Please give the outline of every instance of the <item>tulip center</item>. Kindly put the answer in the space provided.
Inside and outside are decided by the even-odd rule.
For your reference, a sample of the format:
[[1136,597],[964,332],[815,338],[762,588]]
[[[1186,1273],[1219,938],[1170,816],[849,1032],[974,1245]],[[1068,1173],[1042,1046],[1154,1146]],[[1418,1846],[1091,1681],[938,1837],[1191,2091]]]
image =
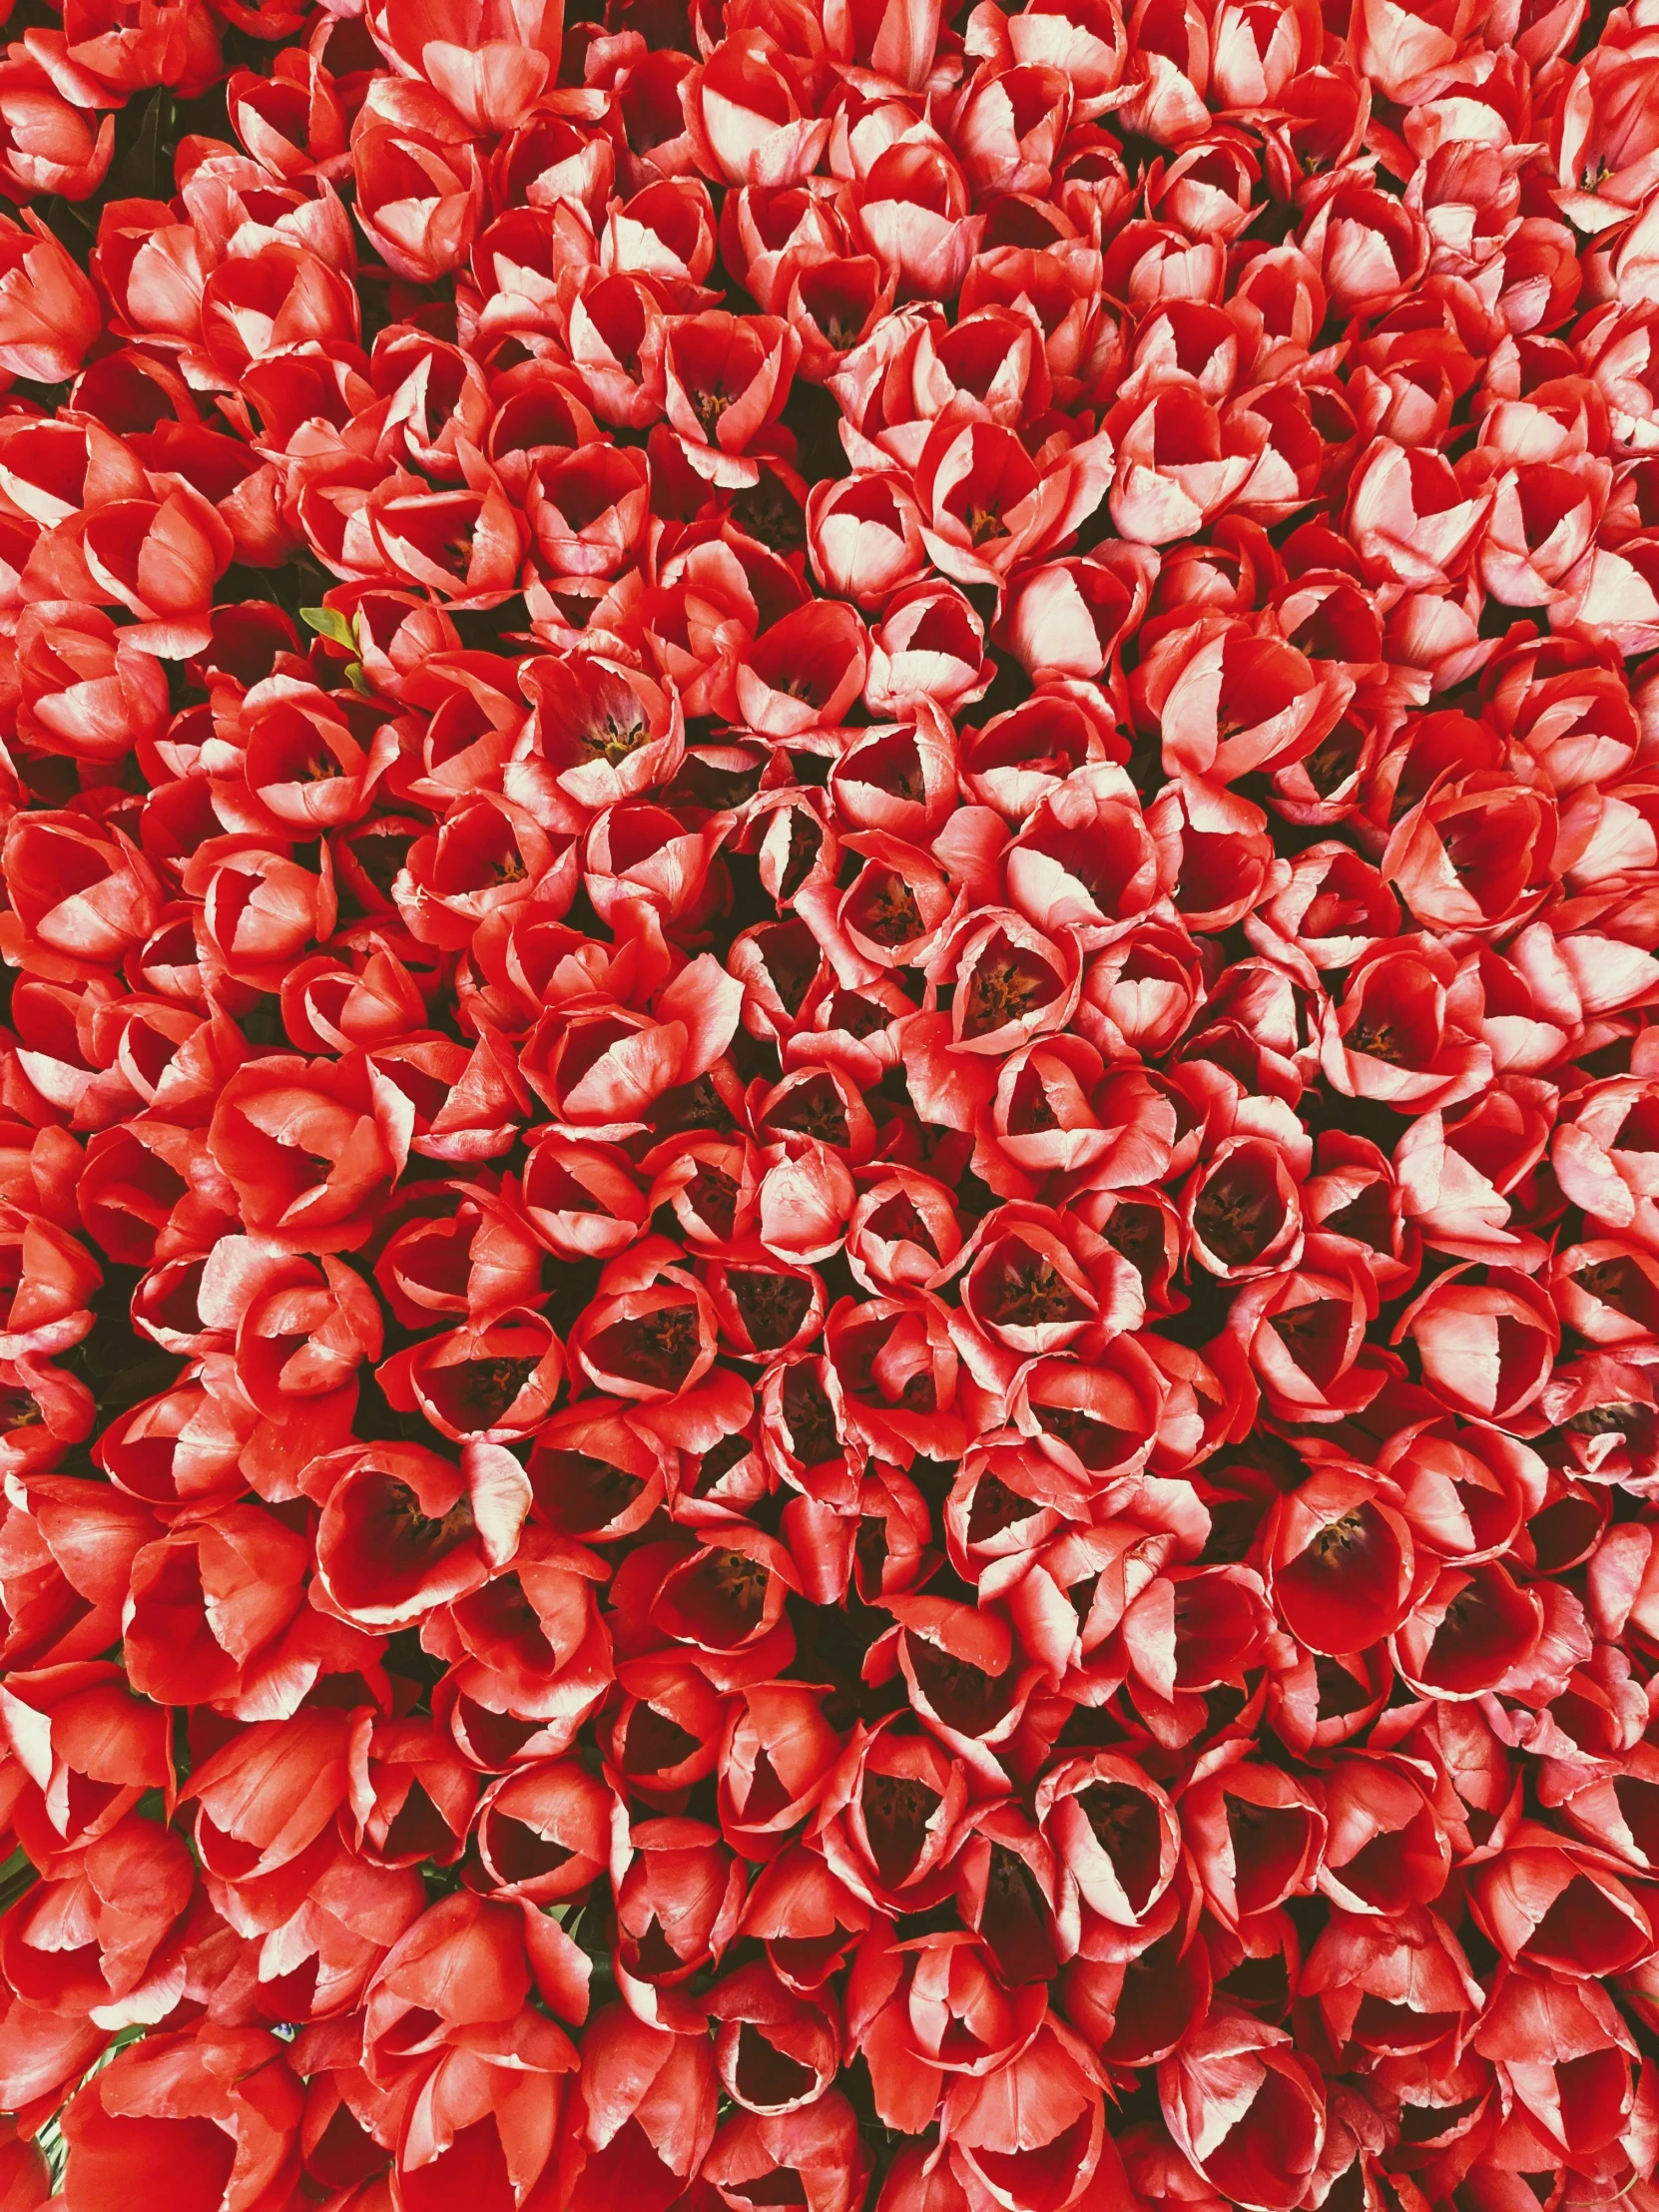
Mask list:
[[841,1449],[832,1410],[814,1370],[804,1363],[787,1371],[783,1387],[783,1410],[794,1454],[806,1465],[820,1464],[835,1456]]
[[940,1802],[938,1795],[918,1779],[866,1773],[860,1794],[864,1823],[875,1861],[884,1882],[901,1881],[911,1870],[924,1845],[927,1824]]
[[829,1076],[811,1078],[797,1087],[784,1102],[766,1117],[771,1126],[813,1138],[834,1147],[845,1146],[850,1139],[845,1109],[838,1091]]
[[1404,1055],[1391,1023],[1382,1018],[1361,1020],[1349,1033],[1347,1040],[1350,1049],[1394,1065],[1404,1065]]
[[637,1954],[639,1970],[646,1979],[675,1974],[683,1962],[671,1944],[658,1917],[654,1914],[648,1928],[638,1941]]
[[494,1870],[503,1882],[520,1883],[551,1875],[570,1862],[575,1855],[572,1851],[523,1822],[497,1814],[491,1827],[489,1853]]
[[689,1305],[675,1305],[641,1318],[634,1327],[635,1350],[634,1363],[647,1380],[664,1381],[669,1388],[678,1386],[696,1357],[698,1338],[696,1311]]
[[1112,1862],[1126,1897],[1137,1912],[1144,1907],[1157,1881],[1160,1862],[1158,1823],[1152,1803],[1140,1792],[1118,1783],[1096,1782],[1080,1793],[1079,1802],[1098,1844]]
[[675,1631],[709,1650],[734,1652],[749,1643],[766,1625],[766,1602],[772,1575],[766,1564],[740,1551],[705,1549],[685,1564],[666,1588],[673,1607]]
[[615,766],[639,748],[647,734],[647,725],[643,717],[631,723],[620,722],[614,714],[608,714],[579,733],[579,743],[589,756]]
[[856,1039],[862,1039],[885,1027],[892,1017],[888,1009],[856,992],[836,990],[828,1010],[828,1025]]
[[1622,1256],[1593,1264],[1576,1272],[1572,1281],[1590,1298],[1632,1319],[1644,1320],[1654,1303],[1651,1287],[1635,1263]]
[[455,1395],[468,1412],[478,1416],[480,1425],[488,1425],[500,1417],[514,1401],[539,1363],[534,1357],[499,1357],[488,1360],[476,1360],[465,1363],[465,1373]]
[[1358,1505],[1346,1514],[1324,1526],[1307,1547],[1309,1553],[1322,1564],[1329,1564],[1347,1554],[1366,1532],[1367,1522],[1364,1508]]
[[1269,1192],[1225,1171],[1209,1183],[1194,1209],[1192,1224],[1210,1251],[1228,1266],[1246,1265],[1256,1260],[1270,1243],[1273,1232],[1268,1216]]
[[[698,1739],[665,1712],[642,1702],[636,1709],[628,1724],[623,1753],[623,1772],[636,1777],[662,1776],[683,1765],[699,1748]],[[672,1970],[679,1961],[671,1955],[664,1970]],[[654,1918],[651,1927],[661,1944],[661,1933]],[[650,1936],[641,1939],[642,1960]]]
[[875,888],[869,900],[864,923],[864,933],[880,943],[891,945],[904,943],[919,934],[921,926],[919,911],[913,892],[905,879],[895,871],[890,871]]
[[803,510],[775,479],[763,476],[757,484],[740,495],[733,505],[733,517],[746,534],[774,550],[786,553],[803,547],[806,543]]
[[1070,1322],[1085,1318],[1085,1311],[1071,1287],[1048,1259],[1037,1259],[1024,1269],[1014,1266],[1007,1267],[995,1301],[995,1321],[1026,1326],[1038,1326]]
[[702,1163],[686,1189],[686,1201],[721,1239],[730,1239],[734,1233],[739,1187],[733,1178],[708,1163]]
[[813,2070],[774,2046],[753,2022],[745,2021],[740,2029],[736,2076],[738,2084],[750,2106],[776,2112],[809,2097],[819,2082]]
[[705,1562],[705,1575],[713,1589],[732,1603],[736,1610],[748,1620],[757,1620],[762,1616],[770,1572],[766,1565],[744,1553],[729,1550],[710,1553]]
[[28,1391],[19,1389],[0,1390],[0,1431],[10,1432],[22,1428],[40,1424],[43,1416],[38,1403]]
[[1358,1681],[1337,1660],[1322,1654],[1314,1657],[1314,1668],[1319,1694],[1319,1711],[1326,1719],[1344,1717],[1361,1709],[1365,1705],[1367,1694],[1364,1684]]
[[1030,1898],[1034,1887],[1029,1870],[1017,1854],[1000,1844],[992,1844],[987,1873],[987,1889],[1005,1900]]
[[1285,1310],[1273,1318],[1272,1325],[1292,1358],[1306,1375],[1321,1385],[1333,1382],[1341,1370],[1349,1346],[1344,1312],[1334,1300],[1316,1300]]
[[1047,1093],[1039,1080],[1031,1085],[1029,1095],[1018,1098],[1016,1113],[1010,1116],[1010,1135],[1021,1135],[1041,1133],[1059,1127],[1058,1120],[1049,1101]]
[[636,1316],[620,1319],[597,1333],[589,1350],[604,1372],[671,1392],[682,1386],[695,1361],[699,1343],[698,1312],[691,1303],[679,1303]]
[[1013,1682],[1010,1676],[995,1677],[965,1658],[915,1636],[908,1639],[911,1664],[918,1687],[941,1722],[967,1736],[982,1736],[1004,1716],[1011,1701]]
[[1325,1228],[1370,1246],[1379,1253],[1388,1254],[1392,1244],[1387,1189],[1380,1180],[1368,1185],[1349,1203],[1326,1218]]
[[774,1351],[792,1340],[799,1330],[813,1298],[812,1285],[803,1278],[752,1271],[734,1271],[728,1278],[728,1287],[752,1342],[759,1351]]
[[496,1640],[523,1643],[532,1637],[542,1657],[550,1652],[540,1619],[516,1574],[508,1574],[490,1583],[470,1601],[468,1611],[473,1624],[484,1622]]
[[824,833],[819,824],[798,809],[791,813],[788,833],[788,857],[780,878],[778,902],[781,907],[794,897],[806,880],[823,849]]
[[1451,1643],[1462,1645],[1481,1625],[1497,1623],[1497,1613],[1489,1592],[1481,1583],[1471,1580],[1451,1598],[1445,1608],[1438,1633]]
[[295,780],[301,783],[315,783],[339,779],[343,773],[338,763],[330,756],[319,750],[302,763],[297,772]]
[[1641,1418],[1644,1408],[1632,1401],[1617,1401],[1585,1409],[1569,1418],[1563,1425],[1571,1432],[1585,1435],[1620,1434]]
[[976,548],[1003,534],[1002,518],[993,510],[979,504],[970,504],[964,517],[971,542]]
[[666,1132],[734,1127],[733,1120],[718,1089],[707,1075],[701,1075],[692,1082],[665,1093],[657,1106]]
[[965,1034],[981,1036],[1022,1018],[1040,1001],[1048,975],[1038,963],[1015,956],[996,965],[976,968],[969,990]]
[[739,2184],[728,2184],[725,2193],[732,2198],[741,2197],[743,2201],[755,2206],[805,2208],[810,2203],[805,2186],[796,2170],[781,2168],[759,2178]]
[[1101,1232],[1107,1243],[1145,1279],[1155,1270],[1164,1253],[1162,1226],[1156,1209],[1148,1205],[1120,1204],[1114,1210]]
[[417,1495],[410,1486],[393,1478],[385,1486],[384,1508],[387,1519],[393,1523],[394,1538],[411,1550],[438,1552],[448,1549],[471,1533],[474,1522],[469,1501],[463,1494],[441,1516],[431,1517],[424,1513]]
[[1345,717],[1315,751],[1304,760],[1302,767],[1314,790],[1323,798],[1329,799],[1355,771],[1364,741],[1363,734],[1352,719]]
[[590,1524],[595,1527],[605,1526],[630,1507],[645,1487],[642,1478],[608,1462],[590,1459],[583,1455],[581,1459],[583,1472],[587,1480],[587,1499]]
[[867,1217],[866,1229],[873,1236],[887,1243],[902,1241],[916,1244],[921,1251],[936,1260],[940,1257],[936,1241],[908,1195],[900,1192],[887,1200]]
[[1035,1409],[1043,1430],[1066,1444],[1086,1466],[1091,1463],[1090,1454],[1098,1454],[1109,1446],[1113,1433],[1105,1423],[1098,1421],[1080,1407],[1043,1404]]
[[980,1930],[1001,1962],[1006,1980],[1049,1979],[1058,1968],[1045,1928],[1045,1901],[1031,1871],[1017,1854],[1000,1844],[992,1844],[986,1876],[986,1895]]
[[1624,1117],[1609,1149],[1616,1152],[1654,1153],[1659,1150],[1659,1112],[1651,1101],[1643,1099],[1633,1105]]
[[696,1461],[688,1459],[681,1477],[682,1494],[708,1498],[714,1495],[727,1475],[750,1457],[751,1442],[741,1432],[727,1437]]
[[967,1525],[967,1534],[969,1542],[982,1541],[987,1537],[999,1533],[1017,1518],[1030,1511],[1027,1501],[1019,1497],[993,1472],[986,1472],[975,1485]]
[[722,390],[697,388],[688,393],[694,411],[707,437],[712,441],[716,435],[717,425],[730,403],[730,396]]
[[885,789],[892,796],[913,804],[924,805],[927,797],[923,772],[919,758],[912,742],[905,745],[903,754],[885,780]]

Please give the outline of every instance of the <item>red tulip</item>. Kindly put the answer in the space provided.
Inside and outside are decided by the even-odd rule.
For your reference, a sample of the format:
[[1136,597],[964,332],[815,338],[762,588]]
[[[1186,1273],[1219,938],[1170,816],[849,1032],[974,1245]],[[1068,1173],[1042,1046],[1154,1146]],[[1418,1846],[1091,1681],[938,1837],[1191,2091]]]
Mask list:
[[79,1850],[115,1828],[149,1790],[171,1791],[175,1784],[160,1711],[132,1697],[119,1670],[105,1663],[84,1662],[10,1673],[0,1696],[0,1726],[28,1785],[11,1809],[12,1824],[28,1835],[30,1852],[37,1865],[63,1853]]
[[558,6],[537,8],[531,17],[498,18],[487,5],[478,7],[467,21],[422,6],[419,0],[381,0],[370,19],[373,36],[401,77],[424,80],[476,131],[501,132],[521,121],[558,67],[564,10]]
[[283,1521],[255,1505],[218,1505],[212,1518],[186,1524],[165,1538],[145,1545],[133,1560],[125,1627],[126,1661],[135,1684],[163,1702],[261,1701],[278,1676],[286,1679],[296,1700],[341,1648],[316,1618],[301,1610],[307,1546]]
[[1351,973],[1341,1002],[1324,1015],[1320,1055],[1327,1079],[1348,1096],[1379,1098],[1421,1109],[1453,1104],[1476,1093],[1490,1078],[1492,1053],[1477,1031],[1485,1007],[1477,970],[1456,967],[1442,947],[1420,936],[1374,948]]
[[1428,1386],[1453,1409],[1479,1419],[1495,1412],[1513,1417],[1543,1388],[1559,1339],[1559,1323],[1543,1292],[1528,1278],[1508,1268],[1489,1268],[1483,1284],[1469,1280],[1466,1268],[1441,1278],[1408,1307],[1397,1332],[1416,1346]]
[[[567,26],[560,0],[375,0],[302,18],[285,0],[68,0],[1,57],[0,584],[0,2193],[19,2212],[177,2190],[219,2212],[583,2212],[632,2191],[648,2212],[1111,2212],[1140,2201],[1267,2212],[1652,2212],[1659,1608],[1659,1223],[1648,1161],[1659,981],[1659,63],[1645,9],[1439,0],[1055,0],[942,15],[934,0],[631,0]],[[270,58],[227,70],[219,20]]]
[[1297,2202],[1320,2158],[1328,2125],[1323,2087],[1313,2066],[1291,2049],[1284,2033],[1247,2018],[1214,2017],[1158,2069],[1159,2094],[1165,2120],[1177,2145],[1210,2184],[1233,2201],[1265,2212]]
[[1126,2187],[1116,2146],[1106,2132],[1099,2065],[1082,2041],[1054,2015],[1047,2016],[1021,2050],[1000,2068],[984,2076],[958,2075],[946,2085],[939,2128],[953,2169],[973,2202],[978,2197],[1009,2212],[1057,2212]]
[[901,587],[918,582],[925,564],[921,513],[904,478],[889,472],[869,471],[839,484],[827,483],[814,488],[807,508],[809,539],[815,572],[827,588],[869,612],[886,606]]
[[1451,1698],[1477,1696],[1531,1657],[1543,1630],[1543,1608],[1534,1593],[1516,1585],[1502,1565],[1492,1562],[1465,1569],[1445,1568],[1392,1640],[1397,1662],[1407,1680],[1433,1686],[1430,1694]]
[[566,2103],[559,2157],[561,2201],[577,2212],[613,2205],[616,2190],[623,2185],[642,2212],[666,2212],[707,2156],[716,2128],[716,2084],[706,2041],[699,2035],[673,2035],[645,2025],[624,2007],[612,2006],[598,2013],[582,2038],[582,2067]]
[[1567,1975],[1599,1978],[1636,1965],[1649,1954],[1654,1933],[1637,1896],[1614,1876],[1559,1845],[1544,1832],[1528,1833],[1523,1825],[1500,1857],[1480,1870],[1471,1887],[1471,1902],[1482,1926],[1507,1958]]
[[[24,229],[7,222],[0,232],[0,369],[46,384],[76,375],[99,329],[96,295],[69,255],[34,215],[26,213]],[[98,165],[108,166],[112,141],[107,117],[95,143],[76,112],[42,84],[29,85],[27,78],[45,76],[26,62],[8,62],[0,72],[0,132],[6,141],[0,155],[25,197],[41,190],[80,198],[102,181]]]
[[878,153],[858,181],[856,196],[857,233],[904,295],[949,300],[956,295],[982,229],[982,219],[969,213],[970,189],[962,170],[940,143],[919,133],[897,139]]
[[861,2201],[869,2170],[852,2105],[832,2090],[815,2103],[776,2118],[744,2113],[723,2123],[703,2164],[703,2174],[717,2203],[738,2212],[772,2201],[770,2192],[781,2184],[792,2189],[791,2201],[805,2204],[811,2212],[854,2212]]
[[1044,2001],[1039,1984],[1027,1983],[1011,1998],[1003,1991],[981,1939],[962,1931],[943,1942],[922,1937],[916,1945],[899,1946],[872,1932],[859,1948],[847,1986],[848,2032],[868,2063],[878,2113],[886,2124],[913,2135],[931,2123],[949,2076],[983,2079],[1010,2064],[1039,2027]]
[[477,1832],[480,1859],[501,1895],[525,1897],[540,1905],[583,1892],[603,1872],[607,1861],[612,1800],[603,1785],[573,1761],[529,1767],[499,1779],[480,1802]]
[[[440,94],[395,78],[379,79],[352,126],[352,158],[358,190],[355,212],[377,254],[399,275],[414,282],[430,282],[454,270],[467,254],[481,219],[485,191],[481,166],[466,123]],[[456,56],[455,86],[471,101],[484,89],[467,82],[468,64],[464,52]]]
[[866,1736],[856,1731],[830,1780],[816,1825],[830,1869],[858,1897],[877,1910],[919,1910],[947,1893],[952,1881],[951,1859],[960,1842],[960,1825],[968,1800],[964,1771],[926,1736],[905,1736],[885,1728]]
[[[1627,2030],[1601,1990],[1584,1982],[1565,1990],[1516,1971],[1505,1976],[1473,2037],[1474,2050],[1494,2063],[1519,2107],[1528,2136],[1549,2154],[1586,2159],[1629,2138],[1635,2090]],[[1564,2101],[1561,2094],[1561,2075],[1564,2068],[1581,2093]]]
[[766,33],[757,29],[723,39],[689,80],[683,93],[689,127],[707,173],[730,183],[775,188],[796,184],[817,166],[830,131],[828,121],[811,114],[811,92],[799,69]]
[[732,1708],[718,1766],[722,1833],[746,1857],[772,1861],[788,1844],[792,1833],[811,1818],[841,1749],[837,1738],[824,1718],[812,1691],[804,1686],[776,1682],[740,1690]]
[[253,2027],[149,2037],[97,2074],[72,2100],[63,2124],[77,2176],[69,2191],[77,2212],[96,2212],[119,2203],[135,2188],[171,2193],[194,2212],[225,2204],[244,2212],[281,2201],[296,2181],[302,2092],[276,2039]]
[[530,1502],[530,1484],[515,1460],[498,1444],[474,1439],[464,1444],[460,1468],[417,1445],[337,1453],[312,1467],[310,1478],[324,1503],[317,1535],[318,1592],[341,1617],[374,1628],[402,1626],[480,1586],[514,1556]]
[[1399,1625],[1411,1603],[1416,1585],[1416,1545],[1396,1494],[1357,1468],[1328,1465],[1273,1508],[1264,1531],[1275,1606],[1287,1626],[1312,1651],[1355,1653],[1374,1645]]
[[428,1723],[413,1718],[354,1728],[348,1746],[350,1827],[342,1828],[365,1863],[398,1868],[429,1860],[443,1867],[458,1859],[478,1796],[477,1782],[453,1747]]
[[6,952],[19,963],[27,956],[35,972],[76,978],[92,967],[112,968],[154,927],[160,911],[160,888],[150,865],[118,829],[101,837],[89,821],[32,812],[13,816],[1,852],[12,908],[0,930]]
[[702,2028],[706,2014],[696,1999],[683,1993],[682,1984],[720,1957],[733,1938],[743,1902],[746,1872],[720,1844],[714,1831],[693,1820],[669,1818],[634,1824],[625,1845],[617,1852],[613,1880],[617,1901],[618,1945],[614,1962],[618,1983],[633,2014],[647,2025],[694,2033]]

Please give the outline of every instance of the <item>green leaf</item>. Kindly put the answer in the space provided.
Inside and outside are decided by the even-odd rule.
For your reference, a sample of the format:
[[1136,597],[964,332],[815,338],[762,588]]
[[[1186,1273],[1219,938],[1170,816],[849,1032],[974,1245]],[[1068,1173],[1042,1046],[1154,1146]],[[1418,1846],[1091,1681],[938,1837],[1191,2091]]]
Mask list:
[[173,97],[167,88],[157,85],[142,105],[135,102],[126,109],[117,128],[118,146],[126,146],[116,170],[119,191],[126,196],[155,199],[170,191],[173,181],[172,145],[174,114]]
[[[62,2197],[69,2149],[61,2132],[62,2106],[39,2128],[36,2140],[48,2163],[53,2198]],[[127,2048],[144,2036],[149,2031],[144,2023],[131,2023],[119,2031],[81,2077],[79,2086],[83,2086],[108,2066]]]
[[325,607],[303,607],[298,610],[300,618],[307,626],[324,638],[343,647],[355,657],[356,643],[353,625],[349,619],[337,610]]
[[39,1878],[36,1869],[20,1846],[0,1867],[0,1912],[4,1912],[31,1888]]
[[37,2132],[36,2141],[47,2163],[52,2193],[55,2197],[62,2194],[68,2151],[61,2132],[60,2116],[54,2113]]

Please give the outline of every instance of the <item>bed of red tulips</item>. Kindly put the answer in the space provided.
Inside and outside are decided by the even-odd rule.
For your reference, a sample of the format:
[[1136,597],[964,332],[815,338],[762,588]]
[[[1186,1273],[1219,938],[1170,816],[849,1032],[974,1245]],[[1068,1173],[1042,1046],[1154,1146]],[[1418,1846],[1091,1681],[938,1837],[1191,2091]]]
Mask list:
[[0,72],[0,2212],[514,2212],[1659,2211],[1659,0],[619,0],[569,23],[550,0],[15,0]]

